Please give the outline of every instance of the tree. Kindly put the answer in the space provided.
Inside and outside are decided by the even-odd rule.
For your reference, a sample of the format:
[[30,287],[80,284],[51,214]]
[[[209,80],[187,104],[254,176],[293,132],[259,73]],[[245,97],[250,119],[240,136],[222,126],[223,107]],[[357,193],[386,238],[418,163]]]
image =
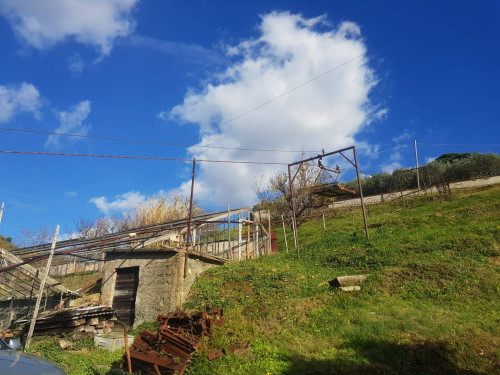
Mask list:
[[[294,202],[297,222],[297,226],[301,225],[307,216],[309,216],[313,210],[325,206],[334,199],[316,195],[311,192],[311,188],[316,185],[326,182],[328,176],[312,162],[302,163],[302,167],[298,171],[294,181]],[[288,173],[278,172],[270,178],[266,187],[262,188],[259,184],[255,184],[254,189],[257,194],[259,201],[255,208],[269,210],[272,216],[272,220],[281,220],[282,215],[289,218],[291,217],[292,207],[292,201],[290,191]]]

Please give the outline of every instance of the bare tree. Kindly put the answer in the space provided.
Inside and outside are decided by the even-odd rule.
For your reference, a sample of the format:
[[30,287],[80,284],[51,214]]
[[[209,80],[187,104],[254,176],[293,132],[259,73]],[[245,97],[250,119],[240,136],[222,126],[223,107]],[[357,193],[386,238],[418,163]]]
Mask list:
[[[312,163],[303,163],[302,167],[298,170],[294,183],[294,201],[298,227],[304,221],[306,216],[310,215],[313,210],[321,207],[331,202],[332,198],[319,196],[312,193],[311,188],[320,183],[325,182],[326,178],[325,173]],[[274,220],[280,220],[281,216],[290,217],[292,208],[292,201],[290,192],[288,174],[282,172],[278,172],[271,177],[266,187],[262,188],[260,184],[254,184],[254,190],[256,191],[259,201],[256,208],[270,210]]]
[[47,243],[51,241],[54,229],[46,225],[44,225],[39,228],[34,230],[26,227],[21,228],[19,239],[18,237],[15,242],[16,246],[21,247],[28,247],[35,246]]

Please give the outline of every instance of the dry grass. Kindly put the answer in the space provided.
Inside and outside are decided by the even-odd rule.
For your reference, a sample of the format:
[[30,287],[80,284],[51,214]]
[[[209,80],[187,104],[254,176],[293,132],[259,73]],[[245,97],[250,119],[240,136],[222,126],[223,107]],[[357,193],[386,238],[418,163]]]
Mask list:
[[[144,203],[140,203],[129,215],[124,213],[125,219],[125,227],[132,228],[143,226],[181,219],[187,217],[189,213],[189,199],[176,194],[172,195],[154,195],[149,197]],[[193,204],[193,214],[195,215],[203,212],[203,207],[201,206],[195,201]]]

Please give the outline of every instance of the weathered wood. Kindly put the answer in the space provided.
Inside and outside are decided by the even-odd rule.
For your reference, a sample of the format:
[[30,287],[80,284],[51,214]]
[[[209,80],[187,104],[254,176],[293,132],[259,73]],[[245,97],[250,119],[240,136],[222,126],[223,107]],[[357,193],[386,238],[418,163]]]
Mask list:
[[287,254],[289,252],[288,247],[286,232],[284,220],[284,216],[282,214],[282,223],[284,235],[284,238],[286,249]]
[[40,283],[39,293],[37,299],[31,322],[28,333],[25,348],[26,352],[29,348],[34,330],[37,317],[39,310],[41,300],[45,283],[49,273],[52,260],[53,257],[59,231],[59,225],[58,225],[54,234],[51,248],[44,275]]
[[128,370],[129,373],[132,374],[132,369],[130,352],[128,342],[127,326],[125,325],[123,325],[124,335],[124,339],[126,355],[127,358]]

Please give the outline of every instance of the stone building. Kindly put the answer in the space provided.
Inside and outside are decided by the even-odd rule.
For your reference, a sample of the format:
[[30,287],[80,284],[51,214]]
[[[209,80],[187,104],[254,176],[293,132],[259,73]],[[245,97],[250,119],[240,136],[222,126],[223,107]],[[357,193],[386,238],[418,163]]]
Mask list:
[[187,274],[184,279],[184,272],[185,252],[174,249],[168,250],[142,249],[131,252],[126,250],[107,251],[101,290],[101,305],[114,307],[121,323],[136,326],[145,321],[155,320],[158,314],[165,314],[179,308],[185,300],[196,277],[203,272],[210,268],[224,263],[224,259],[197,252],[193,252],[189,254]]

